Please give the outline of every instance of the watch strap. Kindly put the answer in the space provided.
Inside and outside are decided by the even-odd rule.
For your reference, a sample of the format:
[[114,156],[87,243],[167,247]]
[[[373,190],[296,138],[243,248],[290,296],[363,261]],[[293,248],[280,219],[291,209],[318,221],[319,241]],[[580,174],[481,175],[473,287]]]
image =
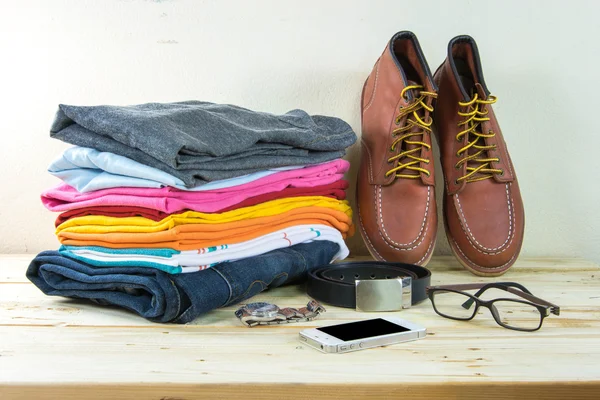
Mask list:
[[[326,311],[324,307],[315,300],[310,300],[306,306],[298,309],[289,307],[279,309],[276,316],[267,321],[253,319],[252,315],[247,311],[246,306],[242,307],[235,312],[235,315],[246,325],[250,327],[258,325],[273,325],[300,322],[305,322],[310,321],[317,317],[321,313]],[[266,305],[270,303],[259,303]]]

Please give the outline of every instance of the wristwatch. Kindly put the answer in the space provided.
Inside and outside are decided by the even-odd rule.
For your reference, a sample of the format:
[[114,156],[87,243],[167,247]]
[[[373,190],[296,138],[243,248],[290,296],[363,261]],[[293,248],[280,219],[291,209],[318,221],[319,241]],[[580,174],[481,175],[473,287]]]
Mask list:
[[298,309],[289,307],[287,308],[280,308],[274,304],[263,302],[250,303],[238,309],[235,313],[236,317],[244,324],[250,327],[258,325],[272,325],[296,322],[303,322],[313,320],[321,313],[326,311],[324,307],[320,305],[317,301],[311,300],[306,306]]

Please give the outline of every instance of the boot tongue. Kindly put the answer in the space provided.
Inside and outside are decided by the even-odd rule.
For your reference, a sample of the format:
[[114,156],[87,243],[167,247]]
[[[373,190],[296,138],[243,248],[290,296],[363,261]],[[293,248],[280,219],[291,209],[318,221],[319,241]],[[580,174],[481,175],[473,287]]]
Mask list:
[[[423,139],[422,132],[422,128],[416,125],[409,131],[402,133],[402,135],[414,132],[415,136],[410,136],[405,140],[414,141],[420,141]],[[413,103],[415,99],[419,98],[421,89],[411,89],[405,92],[404,97],[409,99],[409,104]],[[409,144],[403,141],[401,146],[398,146],[398,154],[404,151],[411,150],[421,146],[413,144]],[[405,175],[419,175],[418,171],[413,171],[408,169],[404,169],[398,172]],[[398,159],[398,164],[404,164],[413,160],[409,157],[403,157],[402,159]],[[416,82],[411,80],[407,80],[406,87],[411,86],[421,86]],[[412,112],[406,116],[406,121],[411,120],[416,120]],[[424,118],[424,109],[417,110],[419,117]],[[419,158],[420,152],[411,153]],[[405,94],[408,92],[410,95]]]
[[476,93],[478,94],[478,98],[484,100],[488,99],[487,98],[487,96],[486,92],[483,87],[480,83],[475,83],[474,88],[473,86],[473,91],[472,95],[474,95]]
[[[476,83],[472,86],[471,93],[471,97],[472,99],[476,93],[479,100],[487,100],[487,95],[485,90],[480,83]],[[467,152],[467,155],[472,155],[477,153],[478,151],[475,147],[471,147]],[[467,166],[477,167],[481,163],[469,161]],[[472,176],[472,178],[480,178],[486,175],[479,172]],[[474,134],[469,133],[469,141],[477,140]],[[478,145],[484,145],[485,143],[483,138],[478,138]],[[481,125],[475,129],[480,133],[482,129]],[[485,152],[481,155],[482,159],[487,157],[487,153]]]
[[[419,93],[421,89],[411,89],[407,91],[410,95],[410,96],[405,95],[405,98],[409,98],[409,100],[413,100],[419,97]],[[406,87],[411,86],[418,86],[419,84],[414,81],[410,80],[408,80],[406,86]]]
[[[412,97],[410,100],[411,103],[415,101],[420,95],[420,91],[425,89],[412,89],[408,91],[411,93]],[[414,81],[410,80],[407,81],[407,86],[422,86],[420,85]],[[413,132],[420,132],[423,130],[416,126],[410,131]],[[422,118],[424,117],[423,112],[427,110],[422,109],[418,111],[418,115]],[[414,115],[413,117],[412,113],[407,117],[409,118],[413,120],[414,120]]]

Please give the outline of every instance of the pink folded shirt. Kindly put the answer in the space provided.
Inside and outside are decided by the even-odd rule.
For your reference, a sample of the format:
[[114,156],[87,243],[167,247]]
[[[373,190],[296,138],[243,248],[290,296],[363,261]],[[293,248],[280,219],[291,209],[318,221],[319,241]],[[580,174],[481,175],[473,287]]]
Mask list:
[[41,197],[43,205],[51,211],[61,212],[79,208],[95,206],[136,206],[153,209],[169,213],[173,213],[188,209],[200,212],[216,212],[239,203],[248,198],[267,193],[280,191],[288,187],[312,187],[329,184],[342,179],[344,174],[349,168],[349,162],[341,159],[317,165],[294,170],[282,171],[241,185],[218,189],[198,192],[183,191],[171,187],[157,188],[143,188],[123,187],[99,190],[85,193],[81,193],[67,184],[62,184],[43,193]]

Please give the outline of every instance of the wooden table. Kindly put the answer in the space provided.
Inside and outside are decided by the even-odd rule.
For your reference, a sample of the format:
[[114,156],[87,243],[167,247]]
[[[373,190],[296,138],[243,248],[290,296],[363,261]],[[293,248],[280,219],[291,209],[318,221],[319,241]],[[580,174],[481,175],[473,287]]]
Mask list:
[[[248,328],[241,325],[233,315],[233,307],[214,311],[185,326],[154,324],[123,310],[96,306],[90,303],[45,296],[23,276],[30,256],[0,256],[0,399],[17,398],[91,399],[106,398],[206,399],[211,398],[270,399],[300,398],[311,399],[359,398],[368,395],[383,399],[471,398],[475,399],[532,398],[542,397],[559,399],[600,398],[600,270],[597,265],[582,260],[550,259],[524,259],[498,281],[516,281],[525,285],[535,294],[561,306],[561,315],[548,317],[540,331],[533,333],[516,332],[498,327],[487,310],[470,322],[457,322],[437,316],[428,301],[397,315],[425,326],[429,333],[425,340],[345,354],[323,354],[298,342],[298,331],[304,328],[369,318],[375,315],[332,307],[316,321],[301,324]],[[473,276],[448,257],[434,259],[429,266],[433,273],[433,284],[442,284],[491,281]],[[301,287],[287,287],[268,292],[254,298],[284,306],[300,306],[308,300]]]

